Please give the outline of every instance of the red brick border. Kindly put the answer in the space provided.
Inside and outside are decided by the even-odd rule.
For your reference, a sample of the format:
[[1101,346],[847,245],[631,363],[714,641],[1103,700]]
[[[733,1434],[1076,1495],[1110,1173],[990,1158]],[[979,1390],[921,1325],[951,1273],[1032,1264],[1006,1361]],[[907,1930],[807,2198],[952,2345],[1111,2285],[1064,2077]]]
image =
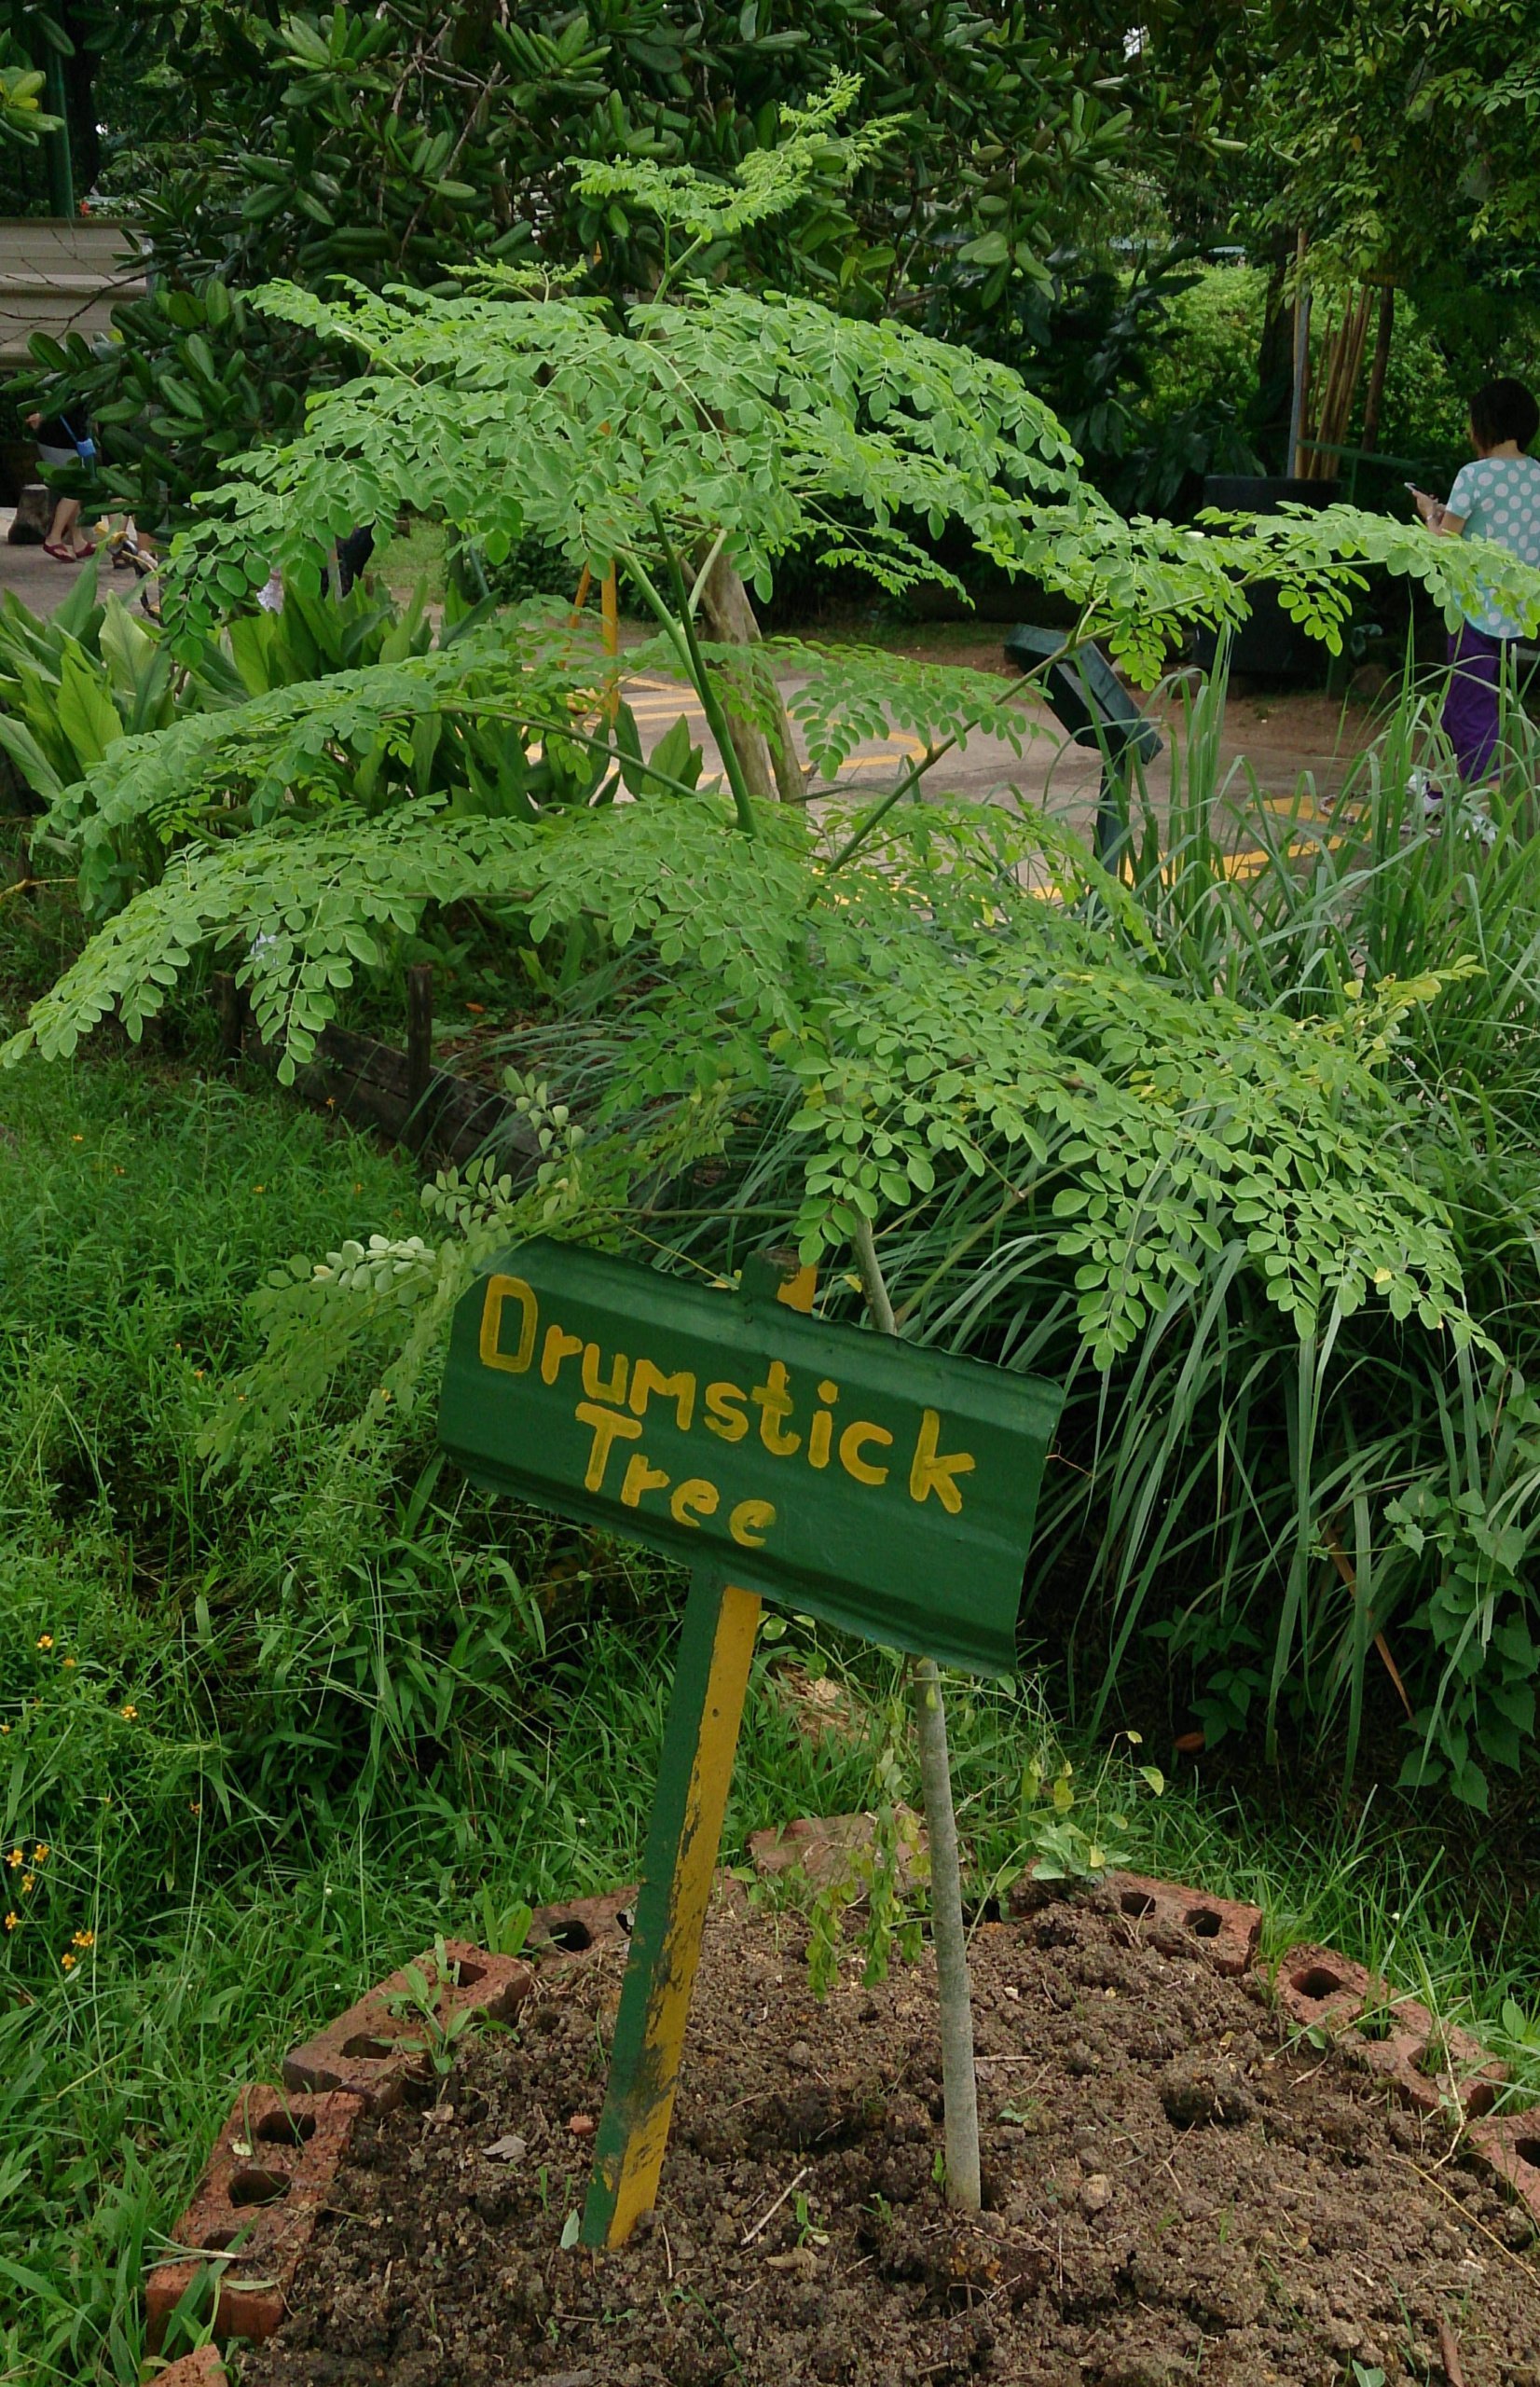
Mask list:
[[286,2295],[362,2108],[360,2099],[347,2094],[303,2095],[258,2087],[241,2091],[217,2139],[191,2202],[176,2224],[172,2240],[186,2256],[155,2266],[146,2283],[147,2337],[152,2352],[159,2348],[172,2312],[200,2269],[211,2258],[216,2276],[215,2334],[222,2341],[237,2336],[260,2340],[273,2333],[284,2314]]
[[[284,2091],[250,2088],[239,2096],[174,2238],[190,2256],[156,2266],[146,2282],[147,2343],[156,2351],[174,2306],[205,2261],[218,2269],[215,2334],[261,2340],[279,2327],[291,2284],[360,2111],[387,2112],[429,2068],[426,2051],[401,2044],[420,2035],[420,2025],[390,2008],[406,1991],[405,1969],[395,1972],[283,2061]],[[1491,2110],[1507,2070],[1465,2032],[1442,2025],[1417,2001],[1396,1997],[1362,1966],[1322,1945],[1301,1943],[1264,1970],[1283,2012],[1302,2028],[1322,2027],[1354,2047],[1361,2063],[1406,2104],[1425,2115],[1452,2106],[1468,2124],[1468,2143],[1481,2164],[1523,2203],[1540,2228],[1540,2109],[1493,2117]],[[1125,1920],[1167,1949],[1176,1944],[1231,1979],[1255,1968],[1263,1914],[1259,1909],[1152,1877],[1116,1871],[1104,1883]],[[526,1946],[533,1966],[552,1971],[628,1941],[638,1890],[633,1887],[545,1907],[532,1916]],[[461,1974],[434,2001],[441,2022],[466,2009],[502,2019],[530,1992],[532,1965],[451,1940],[445,1947]],[[830,1832],[828,1820],[800,1818],[775,1833],[755,1835],[754,1860],[762,1871],[782,1870],[789,1842],[799,1856]],[[162,2373],[164,2387],[227,2387],[225,2369],[212,2345],[183,2358]],[[218,2261],[239,2234],[241,2244],[227,2267]],[[432,1980],[433,1953],[415,1960]]]
[[1533,2220],[1540,2228],[1540,2112],[1533,2109],[1473,2121],[1468,2133],[1469,2141],[1485,2168],[1503,2182],[1526,2207]]
[[629,1941],[639,1888],[634,1883],[612,1892],[544,1907],[532,1915],[526,1942],[527,1951],[543,1966],[588,1956],[607,1947],[624,1946]]
[[1240,1902],[1209,1897],[1182,1885],[1127,1872],[1112,1872],[1104,1879],[1124,1919],[1155,1931],[1176,1932],[1224,1977],[1236,1978],[1249,1970],[1256,1957],[1263,1920],[1260,1909]]
[[[783,1826],[767,1828],[749,1836],[748,1855],[761,1879],[775,1879],[797,1869],[815,1888],[837,1886],[858,1889],[863,1900],[866,1894],[859,1867],[876,1842],[877,1820],[871,1811],[819,1818],[799,1818]],[[900,1888],[910,1890],[921,1873],[928,1874],[928,1849],[923,1817],[901,1803],[896,1811],[910,1837],[898,1842],[897,1872]]]
[[1304,2027],[1319,2026],[1335,2031],[1350,2025],[1375,1998],[1378,1986],[1365,1967],[1317,1943],[1305,1943],[1289,1948],[1277,1962],[1275,1986],[1279,2004],[1293,2021]]
[[[399,2104],[409,2080],[428,2075],[431,2060],[422,2046],[423,2025],[420,2018],[392,2010],[392,2003],[409,1994],[405,1967],[388,1977],[323,2030],[290,2051],[282,2064],[283,2083],[295,2092],[344,2090],[381,2113]],[[433,2003],[441,2025],[466,2009],[502,2020],[516,2009],[532,1984],[531,1967],[522,1960],[493,1955],[464,1941],[446,1941],[446,1955],[458,1966],[459,1980],[439,1989]],[[414,1960],[416,1967],[433,1982],[435,1958],[432,1951]]]
[[154,2387],[228,2387],[228,2375],[216,2348],[211,2344],[202,2347],[178,2359],[155,2375]]

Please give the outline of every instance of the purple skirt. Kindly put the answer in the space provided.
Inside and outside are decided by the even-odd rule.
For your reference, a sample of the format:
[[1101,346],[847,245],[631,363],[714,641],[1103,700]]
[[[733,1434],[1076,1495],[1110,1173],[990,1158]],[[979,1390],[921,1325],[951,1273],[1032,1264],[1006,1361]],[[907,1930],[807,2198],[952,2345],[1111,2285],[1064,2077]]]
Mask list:
[[1442,711],[1442,725],[1453,750],[1462,780],[1467,786],[1478,785],[1490,776],[1499,733],[1499,694],[1507,642],[1479,630],[1467,622],[1450,636],[1448,653],[1452,676]]

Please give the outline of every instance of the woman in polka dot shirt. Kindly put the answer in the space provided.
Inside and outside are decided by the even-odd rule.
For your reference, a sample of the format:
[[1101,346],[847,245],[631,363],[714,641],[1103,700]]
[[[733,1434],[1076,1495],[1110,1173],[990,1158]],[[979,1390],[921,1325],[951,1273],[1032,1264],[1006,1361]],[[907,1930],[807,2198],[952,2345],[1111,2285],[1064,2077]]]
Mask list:
[[[1413,492],[1421,517],[1440,536],[1482,536],[1506,547],[1525,562],[1540,567],[1540,462],[1524,453],[1540,431],[1540,408],[1526,387],[1511,378],[1488,382],[1470,401],[1469,435],[1478,461],[1462,468],[1444,504],[1421,490]],[[1441,717],[1465,786],[1476,786],[1490,777],[1499,732],[1499,697],[1506,643],[1519,634],[1520,625],[1492,606],[1469,613],[1448,644],[1452,677]]]

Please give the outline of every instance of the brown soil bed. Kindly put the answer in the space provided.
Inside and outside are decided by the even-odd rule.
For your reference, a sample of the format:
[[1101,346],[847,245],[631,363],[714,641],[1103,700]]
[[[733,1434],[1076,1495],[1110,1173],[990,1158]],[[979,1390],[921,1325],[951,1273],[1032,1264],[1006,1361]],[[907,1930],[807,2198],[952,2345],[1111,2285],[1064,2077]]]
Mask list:
[[713,1911],[659,2209],[626,2249],[598,2257],[559,2242],[583,2198],[619,1981],[620,1957],[606,1954],[545,1976],[514,2030],[474,2043],[435,2112],[406,2109],[361,2126],[282,2331],[245,2365],[242,2387],[364,2381],[408,2387],[546,2380],[548,2387],[682,2387],[987,2381],[997,2387],[1360,2387],[1361,2372],[1441,2383],[1440,2323],[1451,2329],[1466,2387],[1540,2387],[1540,2254],[1528,2215],[1477,2175],[1443,2130],[1394,2108],[1346,2051],[1290,2041],[1259,1980],[1226,1981],[1091,1897],[981,1929],[972,1951],[988,2207],[975,2219],[950,2213],[935,2178],[940,2087],[930,1962],[864,1988],[858,1955],[824,2004],[807,1993],[798,1918],[753,1911],[736,1896]]

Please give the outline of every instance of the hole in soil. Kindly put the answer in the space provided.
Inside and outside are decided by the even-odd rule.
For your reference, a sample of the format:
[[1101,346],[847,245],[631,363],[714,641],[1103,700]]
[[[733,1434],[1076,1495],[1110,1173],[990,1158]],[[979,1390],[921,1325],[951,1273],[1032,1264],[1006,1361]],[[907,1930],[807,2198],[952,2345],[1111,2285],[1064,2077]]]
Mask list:
[[1514,2153],[1519,2160],[1540,2170],[1540,2140],[1527,2137],[1514,2141]]
[[1340,1977],[1325,1966],[1318,1966],[1306,1968],[1293,1977],[1291,1986],[1297,1994],[1313,2001],[1323,2000],[1341,1991],[1345,1984]]
[[239,2233],[235,2228],[209,2231],[199,2242],[199,2251],[212,2254],[225,2252],[230,2248]]
[[[1496,2088],[1489,2081],[1478,2079],[1461,2088],[1460,2094],[1467,2118],[1480,2118],[1491,2113],[1495,2103]],[[1528,2142],[1533,2150],[1534,2157],[1540,2159],[1540,2144]]]
[[578,1918],[571,1918],[555,1925],[547,1934],[550,1944],[570,1952],[582,1952],[594,1946],[593,1935],[587,1925]]
[[254,2133],[255,2138],[263,2143],[296,2146],[309,2140],[314,2133],[316,2123],[314,2115],[278,2111],[268,2115],[258,2125]]
[[997,1923],[1001,1918],[999,1904],[997,1898],[991,1897],[979,1903],[964,1906],[965,1921],[970,1929],[981,1923]]
[[1425,2077],[1436,2079],[1450,2072],[1451,2060],[1449,2049],[1438,2036],[1435,2035],[1427,2040],[1413,2058],[1414,2068]]
[[1120,1897],[1120,1908],[1122,1914],[1132,1919],[1140,1920],[1147,1919],[1156,1911],[1156,1901],[1148,1894],[1134,1890],[1125,1890]]
[[354,2060],[364,2059],[376,2060],[386,2058],[395,2052],[393,2043],[370,2033],[355,2035],[345,2042],[341,2051],[344,2057]]
[[1223,1926],[1221,1915],[1212,1910],[1202,1909],[1192,1911],[1184,1917],[1185,1927],[1199,1938],[1206,1939],[1215,1939],[1220,1935]]
[[1396,2026],[1395,2015],[1386,2008],[1362,2014],[1354,2025],[1361,2036],[1372,2041],[1381,2042],[1388,2039]]
[[628,1908],[616,1909],[615,1920],[621,1931],[629,1937],[634,1930],[635,1919],[634,1911]]
[[471,1987],[486,1978],[486,1968],[461,1960],[458,1966],[458,1985],[461,1988]]
[[277,2201],[287,2196],[292,2185],[287,2173],[253,2166],[236,2173],[230,2181],[228,2194],[229,2202],[238,2209]]

